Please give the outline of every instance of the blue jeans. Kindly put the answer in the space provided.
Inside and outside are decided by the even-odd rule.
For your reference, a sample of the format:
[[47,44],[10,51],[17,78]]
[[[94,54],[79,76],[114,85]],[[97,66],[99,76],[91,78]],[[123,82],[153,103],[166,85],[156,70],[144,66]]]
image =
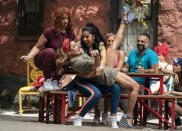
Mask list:
[[103,86],[100,85],[96,87],[92,82],[84,81],[79,81],[81,80],[77,81],[74,87],[80,92],[85,94],[89,96],[88,97],[86,101],[83,105],[81,109],[80,108],[80,113],[78,115],[82,116],[83,118],[87,112],[97,104],[97,103],[100,99],[102,95],[103,94],[110,93],[111,95],[111,112],[112,114],[116,114],[117,110],[120,97],[120,86],[118,84],[114,84],[114,85],[109,87]]

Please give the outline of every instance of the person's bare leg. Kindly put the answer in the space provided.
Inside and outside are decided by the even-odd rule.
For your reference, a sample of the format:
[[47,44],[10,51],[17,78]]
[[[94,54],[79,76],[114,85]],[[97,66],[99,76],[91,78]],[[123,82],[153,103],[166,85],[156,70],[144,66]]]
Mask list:
[[[175,112],[179,114],[180,115],[182,115],[182,107],[177,104],[175,104]],[[170,109],[172,105],[170,102],[169,105]]]
[[106,98],[104,98],[104,113],[108,113],[110,108],[110,99]]
[[[125,74],[120,72],[118,72],[118,75],[116,77],[116,81],[121,87],[129,89],[130,91],[128,95],[128,110],[127,114],[132,117],[133,117],[133,112],[136,102],[139,90],[139,86],[137,82],[132,79],[132,78]],[[128,119],[128,123],[131,124],[132,124],[132,119]]]
[[100,124],[100,115],[99,102],[95,105],[94,110],[94,118],[93,122],[96,124]]
[[[111,44],[111,48],[108,48],[107,51],[107,64],[111,67],[113,68],[114,66],[114,62],[115,58],[114,60],[116,52],[116,51],[121,44],[122,41],[125,28],[125,25],[123,21],[122,23],[121,21],[120,26],[117,32],[114,40],[112,46]],[[124,19],[127,19],[125,17],[127,16],[124,16]]]
[[158,94],[160,87],[160,82],[157,82],[153,88],[152,88],[151,92],[154,94]]
[[[104,111],[102,115],[102,122],[105,126],[108,122],[107,121],[108,117],[108,113],[110,108],[110,99],[106,98],[104,98]],[[110,115],[113,116],[113,114]],[[115,113],[114,116],[116,115]]]

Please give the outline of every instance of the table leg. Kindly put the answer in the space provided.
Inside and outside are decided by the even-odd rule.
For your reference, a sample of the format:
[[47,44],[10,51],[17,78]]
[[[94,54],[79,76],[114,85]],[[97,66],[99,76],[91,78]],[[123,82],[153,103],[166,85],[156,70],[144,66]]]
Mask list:
[[172,103],[171,112],[171,131],[174,131],[174,126],[175,112],[175,99],[172,99]]
[[[164,94],[163,93],[163,76],[160,76],[160,95]],[[162,112],[163,100],[159,100],[159,113],[162,117]],[[162,127],[162,119],[159,119],[159,129],[163,128]]]

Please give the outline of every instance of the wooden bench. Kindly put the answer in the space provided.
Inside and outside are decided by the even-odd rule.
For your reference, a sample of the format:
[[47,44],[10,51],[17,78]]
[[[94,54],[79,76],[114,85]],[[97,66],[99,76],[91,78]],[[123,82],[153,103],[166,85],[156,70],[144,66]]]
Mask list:
[[[141,125],[145,126],[147,124],[146,120],[147,116],[146,111],[147,109],[159,119],[161,119],[164,124],[164,128],[167,129],[169,124],[171,126],[171,130],[174,130],[175,108],[175,100],[179,98],[182,98],[182,96],[175,96],[157,95],[139,95],[137,98],[137,102],[140,103],[140,112],[139,110],[140,120],[140,125]],[[50,100],[51,96],[52,96],[54,100],[53,113],[53,123],[58,124],[60,123],[63,124],[68,120],[70,119],[70,117],[74,115],[81,107],[77,107],[70,113],[66,115],[66,107],[67,101],[66,103],[67,96],[67,92],[61,91],[48,91],[50,92],[45,92],[43,97],[40,98],[39,120],[39,121],[44,122],[44,118],[46,118],[46,123],[50,123],[49,118],[50,109],[49,111],[50,104]],[[161,113],[154,110],[146,103],[147,102],[145,101],[150,99],[154,99],[158,101],[164,101],[165,105],[164,110],[164,117]],[[171,122],[169,122],[169,117],[168,117],[170,109],[169,110],[169,105],[168,107],[169,102],[172,102],[171,113]],[[138,117],[137,111],[137,107],[134,111],[134,123],[137,124],[137,115]],[[127,99],[129,95],[125,94],[121,94],[120,97],[120,99]],[[86,95],[79,93],[77,93],[77,97],[87,97]],[[102,98],[108,98],[111,96],[109,95],[103,95]],[[46,116],[44,116],[44,110],[46,107]],[[144,108],[143,112],[141,109]],[[46,100],[46,104],[45,102]]]

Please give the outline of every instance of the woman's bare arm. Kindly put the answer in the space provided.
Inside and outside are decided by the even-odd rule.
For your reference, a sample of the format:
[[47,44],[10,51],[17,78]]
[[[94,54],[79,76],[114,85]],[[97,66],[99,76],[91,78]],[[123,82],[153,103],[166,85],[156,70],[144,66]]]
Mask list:
[[106,49],[103,43],[102,41],[102,44],[101,42],[99,47],[100,49],[100,53],[101,57],[100,64],[99,68],[96,69],[96,75],[99,76],[100,76],[106,64],[107,58],[105,57],[107,57],[106,53]]
[[41,48],[43,48],[43,47],[47,41],[46,37],[42,34],[39,38],[37,43],[31,50],[27,56],[24,55],[23,57],[22,55],[20,59],[23,59],[28,60],[34,57],[39,53]]

